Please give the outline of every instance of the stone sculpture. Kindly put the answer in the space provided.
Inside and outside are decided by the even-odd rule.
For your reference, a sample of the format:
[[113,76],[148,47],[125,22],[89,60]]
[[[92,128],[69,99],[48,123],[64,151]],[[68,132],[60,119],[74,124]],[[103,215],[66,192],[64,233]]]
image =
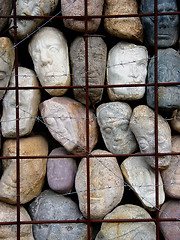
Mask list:
[[122,102],[110,102],[108,103],[104,103],[98,106],[98,107],[96,111],[97,119],[103,139],[106,146],[109,151],[115,154],[125,154],[132,153],[138,149],[138,145],[133,133],[130,129],[129,124],[132,111],[131,107],[126,103]]
[[[107,52],[107,47],[105,43],[102,38],[98,37],[88,37],[88,85],[104,85],[105,75]],[[72,85],[76,86],[78,85],[82,86],[86,86],[86,79],[85,56],[85,43],[83,37],[77,37],[72,43],[70,49],[70,55],[72,70]],[[97,103],[101,101],[103,92],[103,88],[89,88],[88,92],[89,94],[89,104],[95,105]],[[75,99],[79,101],[84,104],[86,104],[86,90],[83,88],[74,88],[73,91]]]
[[[140,148],[141,153],[155,153],[155,115],[154,111],[152,109],[145,105],[140,105],[133,109],[133,111],[132,116],[130,120],[130,127],[135,136]],[[167,153],[171,152],[171,130],[168,124],[163,118],[162,116],[158,115],[158,153]],[[159,169],[164,169],[168,167],[170,163],[171,157],[171,155],[163,155],[158,157],[158,165]],[[155,156],[144,156],[144,158],[147,162],[152,168],[155,168]]]
[[[15,57],[15,53],[14,50],[13,45],[10,39],[6,37],[0,37],[0,87],[7,87],[9,83],[11,76],[12,71],[13,69]],[[6,90],[2,90],[1,88],[0,93],[0,99],[2,99],[4,95]]]
[[[44,87],[51,86],[49,87],[56,86],[54,87],[63,86],[69,86],[70,84],[69,62],[68,49],[67,42],[62,32],[55,28],[51,27],[43,27],[33,36],[29,44],[28,49],[30,54],[33,61],[35,71],[39,79],[42,86]],[[55,96],[60,96],[66,93],[68,89],[67,88],[57,89],[45,89],[50,95]]]
[[[161,83],[180,82],[180,73],[179,69],[180,63],[180,57],[179,53],[175,50],[171,48],[167,48],[169,49],[159,49],[158,52],[158,83]],[[159,86],[158,89],[158,106],[160,110],[165,111],[172,111],[173,109],[180,108],[180,85],[166,86],[168,85],[164,86]],[[149,106],[153,108],[155,107],[154,98],[154,87],[152,86],[147,86],[147,95],[146,95],[148,107]],[[150,61],[149,65],[148,66],[148,83],[153,83],[155,82],[154,67],[154,56]]]
[[[118,37],[122,39],[126,39],[138,41],[142,42],[143,40],[143,28],[139,17],[126,17],[122,18],[105,18],[104,21],[104,27],[105,29],[110,35]],[[130,0],[132,1],[126,0],[105,0],[105,15],[122,15],[137,14],[138,12],[138,5],[136,0]]]
[[172,116],[172,121],[171,119],[170,124],[172,128],[172,129],[178,132],[180,132],[180,109],[177,109],[173,111]]
[[[147,72],[148,53],[146,48],[144,46],[136,45],[131,43],[123,42],[119,42],[109,51],[107,65],[107,85],[130,84],[145,84]],[[111,101],[120,100],[136,100],[140,99],[144,96],[145,90],[145,86],[140,86],[134,87],[126,86],[124,87],[112,87],[107,89],[109,97]]]
[[[85,106],[78,102],[73,99],[66,97],[54,97],[50,99],[45,101],[40,104],[40,109],[41,115],[53,138],[57,140],[67,151],[72,153],[82,155],[80,154],[86,153],[86,110]],[[94,147],[97,142],[98,138],[98,128],[96,120],[95,115],[90,109],[89,111],[89,151],[91,151]]]
[[[89,158],[90,178],[90,212],[91,218],[96,219],[101,219],[115,207],[121,200],[123,196],[124,188],[124,184],[123,177],[116,158],[114,157],[93,157],[95,155],[112,154],[108,152],[103,150],[95,150],[91,153],[92,157]],[[87,218],[87,175],[86,158],[83,158],[80,163],[78,169],[75,180],[75,188],[78,195],[79,202],[79,206],[83,216]]]
[[[161,48],[165,48],[173,46],[177,41],[178,39],[179,24],[179,20],[178,15],[160,15],[162,16],[158,16],[157,35],[158,47]],[[155,42],[154,41],[154,28],[155,20],[153,15],[151,16],[146,16],[141,18],[144,30],[145,38],[145,39],[150,46],[154,46]],[[177,1],[175,0],[158,0],[158,13],[169,12],[174,12],[178,11],[177,5]],[[141,0],[140,8],[140,12],[143,13],[154,13],[154,1],[148,0]]]
[[[19,136],[22,136],[30,134],[35,123],[38,112],[38,108],[40,101],[41,94],[39,89],[30,89],[26,90],[20,90],[19,93]],[[2,135],[7,138],[16,138],[16,94],[15,90],[8,90],[4,96],[3,105],[3,112],[1,120],[1,125]],[[22,67],[18,67],[18,87],[38,87],[39,84],[34,72],[32,70]],[[13,71],[9,86],[10,87],[16,87],[15,78],[15,71]]]
[[[50,15],[53,13],[57,6],[58,2],[58,0],[17,0],[16,3],[16,13],[17,15],[26,16],[45,16]],[[20,40],[26,37],[31,33],[34,31],[43,23],[45,19],[41,18],[28,19],[28,18],[23,19],[17,18],[17,36]],[[14,23],[13,19],[10,19],[10,28],[9,32],[13,37],[14,35],[14,29],[13,27]],[[12,14],[13,16],[13,11]]]
[[[12,0],[7,0],[9,1],[5,0],[0,0],[0,16],[3,15],[10,15],[10,14],[12,10]],[[1,18],[0,23],[0,32],[3,30],[6,25],[8,21],[8,18]]]

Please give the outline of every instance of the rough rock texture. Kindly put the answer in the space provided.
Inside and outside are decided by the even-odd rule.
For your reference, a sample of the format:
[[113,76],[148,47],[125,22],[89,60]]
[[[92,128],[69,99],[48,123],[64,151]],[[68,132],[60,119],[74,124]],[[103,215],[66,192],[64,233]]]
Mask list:
[[[135,107],[132,114],[130,122],[130,127],[135,136],[140,148],[141,153],[155,153],[155,115],[154,111],[152,109],[145,105],[140,105],[136,107]],[[161,115],[158,115],[158,152],[161,153],[167,153],[171,152],[172,147],[171,146],[171,130],[168,123],[165,120]],[[171,155],[163,155],[158,157],[158,165],[159,169],[165,169],[169,166],[171,158]],[[155,156],[145,156],[145,158],[148,164],[153,168],[155,168]]]
[[[39,89],[29,89],[27,90],[19,91],[19,136],[29,135],[31,132],[37,117],[38,111],[38,107],[40,102],[41,94]],[[4,96],[3,107],[3,112],[1,120],[2,135],[7,138],[16,138],[16,95],[15,90],[8,90]],[[18,78],[18,83],[19,87],[38,87],[39,84],[34,72],[31,70],[23,67],[19,67],[18,70],[19,77]],[[10,82],[9,87],[15,87],[15,72],[14,70]]]
[[[131,240],[140,240],[138,239],[145,240],[155,240],[156,238],[156,233],[155,224],[152,222],[130,222],[124,223],[118,222],[120,223],[102,223],[101,229],[97,236],[95,240],[108,240],[112,239]],[[114,209],[111,213],[107,214],[105,218],[103,219],[142,219],[146,218],[150,219],[151,217],[148,212],[142,208],[138,206],[129,204],[125,204],[127,205],[122,205]]]
[[[85,9],[84,0],[80,0],[76,1],[72,0],[61,0],[61,4],[62,16],[84,16],[85,14]],[[96,15],[101,15],[103,10],[103,8],[104,0],[98,0],[94,1],[87,1],[88,7],[88,14],[89,16]],[[69,19],[63,19],[63,20],[65,27],[66,27],[72,30],[80,32],[84,32],[85,30],[85,23],[83,20]],[[100,18],[93,18],[89,20],[88,21],[88,32],[96,32],[100,24],[101,20]]]
[[[180,234],[180,221],[164,221],[160,222],[160,229],[163,235],[165,240],[179,240]],[[160,218],[176,218],[180,219],[180,200],[170,200],[166,202],[165,202],[161,208],[160,211]]]
[[53,150],[49,155],[49,157],[47,163],[47,178],[49,186],[52,190],[56,191],[59,193],[66,193],[70,192],[74,185],[76,172],[77,171],[77,167],[75,159],[71,158],[61,158],[55,157],[57,158],[51,158],[51,156],[60,155],[68,155],[69,153],[62,147]]
[[[90,171],[90,207],[91,211],[90,212],[91,218],[97,219],[101,219],[115,207],[121,200],[123,195],[124,189],[124,184],[123,177],[116,158],[114,157],[90,157],[89,161],[90,167],[89,165]],[[86,158],[83,158],[80,163],[78,169],[76,176],[75,182],[75,186],[78,196],[79,202],[79,206],[83,216],[87,217],[87,177]],[[108,152],[103,150],[95,150],[90,155],[112,154]]]
[[[143,40],[143,28],[140,20],[139,17],[130,17],[128,18],[105,18],[104,23],[104,27],[108,33],[114,36],[124,39],[128,39],[142,42]],[[138,7],[137,2],[136,0],[105,0],[106,3],[105,8],[105,15],[120,15],[137,14]]]
[[[88,37],[88,85],[104,85],[105,76],[107,52],[107,47],[105,43],[102,38],[98,37],[94,38],[95,37]],[[72,85],[76,86],[78,85],[82,86],[86,86],[85,53],[85,42],[83,37],[77,37],[72,43],[70,49],[70,54],[72,70]],[[103,88],[88,88],[89,96],[89,104],[95,104],[102,100]],[[86,90],[83,88],[74,88],[73,91],[75,99],[79,101],[84,104],[86,104]]]
[[[180,199],[180,155],[172,155],[171,158],[170,166],[165,170],[161,172],[162,177],[164,185],[164,188],[166,195],[172,198],[175,198]],[[180,135],[176,135],[178,136],[172,136],[172,152],[180,152]]]
[[[46,172],[46,168],[47,158],[38,158],[36,159],[20,159],[20,203],[23,204],[28,202],[40,194],[43,186]],[[2,159],[4,171],[0,181],[0,200],[12,204],[16,204],[16,197],[17,191],[16,187],[17,183],[16,172],[16,159]],[[20,139],[20,156],[46,156],[48,153],[48,144],[45,138],[39,135]],[[4,142],[3,149],[3,157],[8,156],[6,157],[16,156],[16,139],[9,139]]]
[[[9,1],[5,0],[0,0],[0,16],[3,15],[10,15],[10,14],[12,10],[12,0],[7,0]],[[8,21],[8,18],[1,18],[0,21],[0,31],[4,30],[3,29],[6,25]]]
[[[41,221],[48,220],[72,220],[83,219],[83,217],[79,210],[78,205],[69,198],[59,194],[55,193],[50,190],[45,190],[30,204],[29,208],[29,212],[32,220],[36,221],[43,220]],[[87,228],[86,224],[82,223],[61,223],[59,224],[43,224],[33,225],[33,233],[36,240],[54,239],[75,240],[87,240]]]
[[[10,222],[17,221],[17,207],[15,206],[10,205],[6,203],[0,202],[0,222]],[[17,238],[17,227],[14,225],[1,225],[0,234],[0,239],[7,240],[16,240]],[[32,225],[30,224],[22,224],[20,228],[21,234],[20,233],[21,240],[34,240],[34,238],[32,232]],[[23,206],[21,206],[20,209],[20,217],[21,221],[31,221],[31,219],[29,215]]]
[[[144,158],[145,157],[128,157],[126,160],[125,159],[121,165],[121,169],[126,181],[131,187],[134,191],[144,206],[149,210],[157,210],[155,209],[156,203],[156,197],[155,176],[155,170],[151,168]],[[159,205],[162,205],[165,199],[165,194],[163,188],[163,184],[162,179],[159,172]]]
[[[74,154],[79,154],[86,153],[86,110],[85,106],[78,102],[74,100],[67,97],[54,97],[41,103],[40,106],[41,115],[52,136],[63,146],[64,146],[66,150]],[[91,109],[89,112],[89,151],[91,151],[97,142],[98,138],[98,129],[96,119],[94,114]]]
[[171,124],[172,129],[178,132],[180,132],[180,110],[177,109],[173,111],[172,116],[173,119],[170,121],[170,126]]

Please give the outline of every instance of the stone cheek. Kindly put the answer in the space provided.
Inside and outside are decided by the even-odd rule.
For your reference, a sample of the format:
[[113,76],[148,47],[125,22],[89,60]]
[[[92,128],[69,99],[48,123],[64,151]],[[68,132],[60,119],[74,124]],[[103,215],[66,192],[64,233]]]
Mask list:
[[[115,157],[90,157],[90,210],[91,218],[96,219],[101,219],[115,207],[121,200],[123,196],[124,188],[124,183],[121,171]],[[75,186],[78,196],[80,209],[84,217],[87,217],[87,177],[86,162],[86,158],[83,158],[80,163],[77,173],[75,181]],[[90,154],[94,155],[103,154],[110,154],[109,152],[101,150],[95,150]]]
[[[41,158],[43,159],[37,158],[39,159],[20,159],[20,203],[23,204],[28,202],[40,194],[43,186],[46,172],[46,168],[47,158]],[[3,167],[4,171],[0,181],[0,200],[12,204],[16,204],[16,196],[17,192],[16,186],[17,182],[16,177],[16,159],[3,159]],[[39,135],[20,139],[20,156],[46,156],[48,153],[48,144],[44,137]],[[8,157],[12,156],[16,156],[16,140],[12,139],[8,139],[10,140],[6,140],[3,146],[3,157],[7,156]]]
[[[72,0],[61,0],[61,5],[62,15],[65,16],[84,16],[84,0],[80,0],[76,1]],[[84,21],[72,19],[63,19],[64,25],[66,27],[72,30],[80,32],[84,32],[85,30],[85,25]],[[95,1],[88,1],[88,15],[102,15],[104,0],[97,0]],[[101,20],[100,18],[93,18],[89,20],[88,21],[88,32],[92,32],[90,33],[96,32],[100,24]]]
[[[9,1],[5,0],[0,0],[0,8],[1,6],[0,11],[0,15],[10,15],[12,8],[12,0],[7,0]],[[8,19],[6,18],[1,18],[0,25],[0,31],[4,30],[3,29],[6,25],[8,21]]]
[[[105,18],[104,23],[104,27],[108,33],[114,36],[124,39],[128,39],[142,42],[143,40],[143,28],[141,22],[139,18],[135,18],[131,17],[133,18]],[[122,15],[131,14],[137,14],[138,6],[136,0],[128,1],[130,0],[106,0],[105,11],[105,15],[119,15],[124,14]]]
[[[88,40],[88,85],[104,85],[106,64],[107,47],[105,43],[102,38],[98,37],[94,38],[95,37],[89,37]],[[70,50],[70,54],[72,70],[72,85],[75,86],[79,85],[82,86],[86,86],[85,61],[85,43],[83,37],[78,37],[72,42]],[[103,88],[89,88],[89,104],[95,105],[97,103],[102,100]],[[86,93],[85,89],[79,88],[73,90],[75,99],[76,99],[82,103],[86,105]]]

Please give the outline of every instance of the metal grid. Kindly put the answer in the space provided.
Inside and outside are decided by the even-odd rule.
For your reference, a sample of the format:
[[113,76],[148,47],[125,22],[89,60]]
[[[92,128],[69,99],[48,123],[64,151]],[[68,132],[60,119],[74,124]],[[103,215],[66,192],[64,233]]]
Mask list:
[[[15,160],[16,158],[17,192],[17,221],[13,222],[0,222],[0,226],[3,225],[17,225],[17,240],[20,240],[20,227],[22,224],[57,223],[87,223],[87,240],[91,239],[91,232],[90,228],[92,223],[113,222],[154,222],[156,225],[156,240],[163,239],[160,233],[159,226],[160,221],[179,221],[178,219],[172,218],[160,219],[159,214],[159,191],[158,187],[159,183],[158,174],[158,156],[163,155],[179,155],[180,153],[167,153],[159,154],[158,149],[158,86],[171,85],[176,85],[180,83],[158,83],[158,62],[157,55],[158,57],[157,34],[157,28],[158,16],[171,14],[179,15],[180,12],[162,13],[158,13],[157,4],[159,0],[154,0],[154,13],[146,14],[115,15],[103,15],[89,16],[88,13],[88,7],[87,9],[88,0],[84,0],[85,14],[84,16],[61,16],[61,13],[54,16],[45,16],[41,17],[33,16],[28,16],[24,17],[16,15],[16,0],[13,0],[13,5],[14,13],[12,17],[12,15],[0,16],[2,18],[13,18],[14,22],[14,37],[15,59],[15,80],[16,84],[15,87],[0,88],[3,89],[10,89],[15,90],[16,94],[16,155]],[[142,16],[154,16],[155,45],[154,49],[155,59],[155,84],[133,84],[130,86],[154,86],[155,92],[155,154],[112,154],[116,157],[139,156],[155,156],[156,196],[156,211],[155,216],[151,219],[115,219],[97,220],[91,219],[90,214],[90,186],[89,163],[89,159],[90,155],[89,150],[89,113],[88,96],[89,88],[102,88],[106,89],[110,87],[127,87],[127,85],[119,84],[121,85],[93,85],[89,86],[88,75],[88,37],[99,37],[97,36],[107,37],[98,33],[93,35],[88,33],[88,20],[94,18],[112,18],[139,17]],[[20,149],[19,142],[20,138],[19,133],[19,90],[38,89],[44,89],[44,88],[48,89],[49,88],[70,88],[68,89],[77,88],[84,88],[86,92],[86,155],[70,155],[50,156],[61,158],[66,157],[70,158],[71,157],[75,158],[86,157],[87,161],[87,219],[81,220],[80,219],[74,220],[34,221],[21,221],[20,218],[20,159],[34,158],[34,161],[37,161],[37,158],[47,158],[47,156],[24,156],[26,157],[20,156]],[[28,19],[37,18],[45,18],[48,24],[49,20],[64,19],[62,18],[71,19],[80,19],[84,21],[85,27],[84,35],[85,45],[85,69],[86,83],[85,87],[83,86],[55,87],[19,87],[18,82],[18,55],[22,53],[19,51],[19,47],[22,41],[18,42],[17,35],[17,18],[21,19],[28,18]],[[98,155],[98,157],[113,156],[111,155]],[[3,157],[1,155],[0,159],[8,159],[8,157]],[[2,35],[7,33],[5,31]],[[14,157],[9,157],[11,159]]]

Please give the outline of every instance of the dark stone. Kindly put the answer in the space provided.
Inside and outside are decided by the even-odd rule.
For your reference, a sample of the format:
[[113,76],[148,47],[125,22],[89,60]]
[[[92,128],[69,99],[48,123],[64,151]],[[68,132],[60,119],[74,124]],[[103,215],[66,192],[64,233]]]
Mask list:
[[[10,15],[12,10],[12,0],[0,0],[0,16],[5,15]],[[6,25],[8,21],[8,18],[0,18],[0,31],[2,31]]]

